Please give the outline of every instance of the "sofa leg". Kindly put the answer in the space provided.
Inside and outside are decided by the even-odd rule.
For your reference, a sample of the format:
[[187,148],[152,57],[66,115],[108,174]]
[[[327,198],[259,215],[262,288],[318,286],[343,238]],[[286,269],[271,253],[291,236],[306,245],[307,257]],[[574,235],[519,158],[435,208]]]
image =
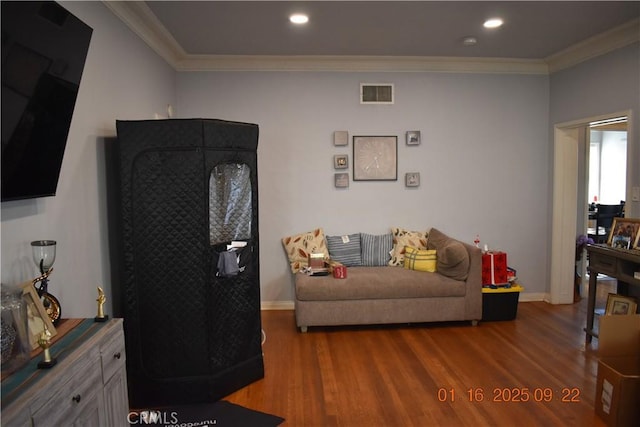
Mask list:
[[476,319],[472,320],[471,321],[471,325],[474,326],[478,326],[479,321]]
[[308,327],[306,326],[300,326],[300,330],[302,333],[306,333],[308,329]]

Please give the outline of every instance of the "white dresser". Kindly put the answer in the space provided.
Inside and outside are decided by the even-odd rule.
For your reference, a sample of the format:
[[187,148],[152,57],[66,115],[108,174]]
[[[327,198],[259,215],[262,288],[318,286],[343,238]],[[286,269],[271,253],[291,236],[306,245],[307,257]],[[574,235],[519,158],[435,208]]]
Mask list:
[[128,403],[125,348],[122,319],[113,319],[100,324],[91,319],[67,319],[62,322],[73,322],[73,326],[65,330],[51,347],[51,355],[57,359],[56,365],[49,369],[38,369],[37,364],[42,358],[41,354],[34,356],[26,366],[2,380],[2,404],[1,414],[2,426],[60,426],[64,425],[83,426],[128,426]]

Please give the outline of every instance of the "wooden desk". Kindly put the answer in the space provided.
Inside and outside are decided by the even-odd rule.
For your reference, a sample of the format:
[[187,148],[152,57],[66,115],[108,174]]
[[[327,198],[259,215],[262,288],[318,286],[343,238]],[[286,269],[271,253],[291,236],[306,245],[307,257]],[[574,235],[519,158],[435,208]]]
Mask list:
[[634,272],[640,271],[640,251],[635,251],[618,249],[614,249],[606,245],[587,245],[587,250],[589,262],[588,270],[590,275],[588,297],[587,324],[585,329],[586,335],[586,342],[590,344],[593,336],[597,336],[593,328],[594,320],[594,314],[596,295],[597,278],[598,274],[604,274],[618,280],[617,288],[617,292],[624,295],[628,295],[630,287],[636,287],[640,288],[640,280],[634,278]]

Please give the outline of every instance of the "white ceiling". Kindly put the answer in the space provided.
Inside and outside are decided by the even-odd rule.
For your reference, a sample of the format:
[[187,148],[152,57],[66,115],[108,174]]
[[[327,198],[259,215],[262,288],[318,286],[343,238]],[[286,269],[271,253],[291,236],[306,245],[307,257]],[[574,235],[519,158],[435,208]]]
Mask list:
[[[424,1],[148,1],[131,3],[106,2],[111,9],[137,31],[157,50],[163,50],[177,68],[186,61],[232,57],[327,57],[356,58],[361,57],[466,58],[537,61],[544,61],[583,42],[626,24],[626,40],[640,36],[640,1],[442,1],[438,2]],[[303,26],[296,26],[288,21],[288,16],[296,11],[309,14],[310,22]],[[488,30],[483,28],[484,19],[500,16],[506,22],[500,29]],[[478,41],[475,46],[463,46],[462,38],[473,35]],[[135,19],[122,11],[123,6],[134,12]]]

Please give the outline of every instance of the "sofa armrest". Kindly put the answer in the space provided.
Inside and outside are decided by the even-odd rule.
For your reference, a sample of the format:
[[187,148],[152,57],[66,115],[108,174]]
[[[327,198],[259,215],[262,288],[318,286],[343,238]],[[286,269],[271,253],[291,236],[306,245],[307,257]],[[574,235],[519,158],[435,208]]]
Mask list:
[[482,253],[480,249],[475,246],[464,242],[460,242],[464,245],[468,252],[470,261],[469,272],[466,282],[467,286],[467,293],[465,299],[465,306],[466,318],[470,320],[480,320],[482,317]]

